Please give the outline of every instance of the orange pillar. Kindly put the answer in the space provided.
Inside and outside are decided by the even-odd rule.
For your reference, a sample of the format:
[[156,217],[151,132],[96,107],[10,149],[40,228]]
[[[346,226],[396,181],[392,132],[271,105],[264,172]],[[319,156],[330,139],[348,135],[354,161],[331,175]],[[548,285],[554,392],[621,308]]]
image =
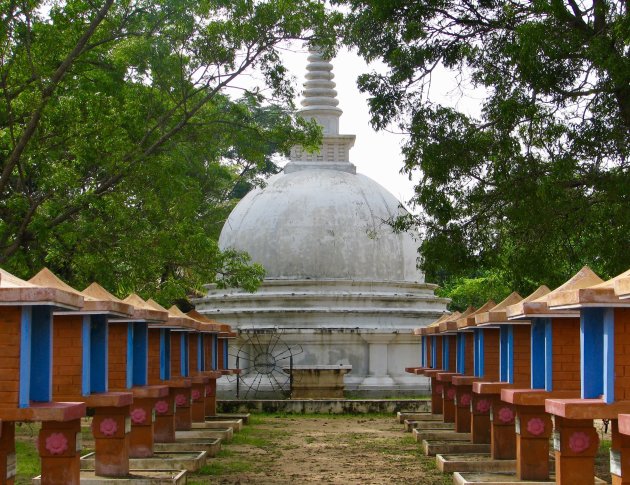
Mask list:
[[5,483],[8,485],[13,485],[16,472],[15,438],[15,423],[13,422],[2,421],[0,424],[0,478],[6,477],[6,481],[1,483]]
[[191,396],[191,386],[187,387],[182,387],[172,388],[175,402],[175,430],[192,430],[192,419]]
[[472,386],[466,385],[455,386],[456,391],[455,400],[455,432],[470,433],[471,431],[471,410],[470,412],[472,397]]
[[436,377],[432,376],[431,378],[431,414],[443,414],[443,384],[437,381]]
[[80,419],[61,422],[57,421],[43,421],[38,440],[38,449],[41,460],[41,485],[80,485],[80,464],[81,430]]
[[630,436],[620,433],[617,419],[610,420],[611,428],[611,447],[610,456],[610,468],[612,480],[612,485],[630,485],[630,462],[627,458],[630,454]]
[[519,480],[549,480],[549,442],[553,429],[550,415],[545,412],[544,406],[526,406],[516,405],[516,441],[517,463],[516,473]]
[[135,398],[130,409],[131,427],[131,431],[129,435],[129,456],[132,458],[145,458],[153,456],[154,438],[154,408],[158,399],[154,398]]
[[122,406],[120,407],[97,407],[92,421],[92,431],[95,441],[95,474],[99,476],[112,477],[123,477],[129,475],[129,450],[131,425],[130,406]]
[[205,416],[216,416],[217,412],[216,399],[217,379],[212,377],[205,387],[206,396],[205,405]]
[[490,443],[490,415],[492,404],[491,396],[473,393],[472,399],[471,416],[471,439],[472,443],[481,444],[485,444]]
[[555,422],[554,445],[556,461],[556,483],[560,485],[584,485],[593,483],[595,474],[595,458],[599,445],[599,438],[592,419],[579,420],[575,419],[568,419],[555,415]]
[[516,458],[516,441],[515,420],[516,412],[514,406],[503,401],[497,396],[487,396],[492,402],[491,439],[491,458],[497,460],[512,460]]
[[206,382],[194,382],[194,379],[191,389],[191,408],[192,422],[205,422],[206,410]]
[[169,394],[166,396],[157,400],[154,407],[155,411],[154,436],[154,441],[158,443],[170,443],[175,442],[175,396],[172,388],[169,388]]

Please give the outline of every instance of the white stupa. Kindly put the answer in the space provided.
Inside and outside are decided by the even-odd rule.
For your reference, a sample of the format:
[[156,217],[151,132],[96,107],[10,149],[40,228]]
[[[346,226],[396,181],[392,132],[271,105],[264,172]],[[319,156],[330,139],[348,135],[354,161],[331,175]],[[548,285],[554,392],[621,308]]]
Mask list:
[[318,121],[324,129],[323,143],[319,153],[308,153],[296,146],[283,173],[269,179],[266,187],[253,190],[243,198],[231,213],[222,230],[219,242],[220,247],[246,251],[266,268],[266,277],[259,291],[253,294],[235,290],[221,290],[210,284],[206,296],[195,302],[198,311],[232,325],[242,332],[260,332],[258,339],[264,339],[271,328],[281,329],[284,341],[301,345],[304,351],[296,359],[295,364],[352,364],[353,370],[345,379],[347,389],[366,393],[391,394],[397,391],[413,391],[426,387],[422,379],[405,373],[404,368],[420,360],[420,340],[412,335],[412,329],[432,322],[444,312],[448,300],[434,296],[436,285],[424,283],[424,275],[416,268],[418,240],[408,233],[395,233],[388,222],[404,211],[397,199],[375,181],[356,172],[356,167],[349,160],[349,152],[355,141],[355,135],[339,135],[340,110],[331,65],[315,52],[310,52],[300,114]]

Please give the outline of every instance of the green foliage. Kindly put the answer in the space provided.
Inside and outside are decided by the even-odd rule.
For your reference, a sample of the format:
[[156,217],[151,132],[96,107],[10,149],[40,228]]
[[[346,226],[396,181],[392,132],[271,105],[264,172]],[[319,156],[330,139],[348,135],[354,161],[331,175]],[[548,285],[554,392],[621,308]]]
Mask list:
[[[264,275],[261,266],[251,264],[246,255],[218,250],[217,241],[221,225],[236,201],[268,174],[277,172],[274,156],[287,153],[296,142],[314,148],[321,135],[318,127],[292,116],[293,90],[277,52],[288,40],[299,39],[332,46],[330,25],[337,17],[327,15],[322,4],[313,0],[253,2],[249,0],[177,1],[148,0],[75,2],[0,2],[3,25],[0,40],[0,265],[22,277],[29,277],[45,265],[79,289],[96,280],[121,296],[132,290],[166,303],[217,279],[220,285],[237,285],[253,291]],[[262,82],[243,85],[253,72],[262,73]]]
[[[378,128],[396,125],[409,136],[403,150],[406,172],[420,174],[413,202],[421,208],[421,216],[405,222],[419,225],[425,239],[422,245],[423,266],[429,281],[460,283],[465,294],[479,275],[498,275],[512,289],[525,293],[540,282],[552,286],[563,282],[586,263],[603,277],[611,277],[629,268],[628,235],[630,224],[630,14],[627,3],[596,0],[589,9],[579,2],[503,2],[444,0],[409,2],[375,0],[338,0],[349,8],[344,35],[347,43],[355,46],[367,60],[382,59],[390,69],[386,75],[373,73],[360,76],[360,88],[371,95],[372,123]],[[477,119],[452,107],[432,102],[428,95],[431,76],[438,66],[476,87],[483,98],[481,115]],[[471,282],[455,279],[473,275]]]
[[469,305],[478,308],[490,300],[499,303],[513,291],[511,286],[501,274],[491,271],[486,271],[476,277],[459,277],[453,278],[446,282],[442,288],[438,289],[437,294],[440,296],[451,298],[450,308],[453,310],[464,311]]

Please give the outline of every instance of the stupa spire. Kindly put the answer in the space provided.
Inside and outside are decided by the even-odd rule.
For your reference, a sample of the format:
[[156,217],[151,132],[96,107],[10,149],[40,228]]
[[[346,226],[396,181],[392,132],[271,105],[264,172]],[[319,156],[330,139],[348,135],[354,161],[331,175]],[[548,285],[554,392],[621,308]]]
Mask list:
[[310,49],[307,59],[308,63],[306,69],[307,69],[306,80],[304,83],[303,98],[301,102],[303,108],[297,112],[306,118],[315,118],[323,128],[324,134],[329,135],[339,134],[339,118],[343,112],[338,106],[339,102],[337,98],[336,83],[333,81],[334,75],[332,71],[333,65],[328,61],[318,52]]
[[329,169],[356,173],[356,167],[349,160],[349,150],[354,145],[355,135],[339,135],[339,120],[343,112],[338,106],[339,102],[335,88],[333,69],[332,63],[323,57],[319,51],[311,49],[307,58],[306,76],[301,104],[302,108],[297,113],[307,119],[314,119],[322,126],[323,138],[319,153],[308,153],[299,146],[294,147],[291,151],[291,161],[284,168],[285,173],[306,169]]

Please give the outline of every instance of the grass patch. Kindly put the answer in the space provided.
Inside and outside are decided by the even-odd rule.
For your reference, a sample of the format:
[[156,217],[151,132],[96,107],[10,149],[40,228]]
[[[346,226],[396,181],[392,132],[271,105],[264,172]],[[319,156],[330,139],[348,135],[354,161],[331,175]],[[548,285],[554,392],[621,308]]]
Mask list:
[[35,444],[31,442],[16,440],[17,474],[15,481],[16,485],[22,485],[31,484],[32,478],[40,474],[41,468],[38,452]]
[[[254,465],[251,460],[248,460],[246,455],[243,459],[236,458],[234,454],[225,450],[221,450],[217,455],[198,471],[195,475],[217,476],[231,474],[248,472],[252,470]],[[187,481],[188,484],[202,483],[204,482],[195,482],[193,477]]]

